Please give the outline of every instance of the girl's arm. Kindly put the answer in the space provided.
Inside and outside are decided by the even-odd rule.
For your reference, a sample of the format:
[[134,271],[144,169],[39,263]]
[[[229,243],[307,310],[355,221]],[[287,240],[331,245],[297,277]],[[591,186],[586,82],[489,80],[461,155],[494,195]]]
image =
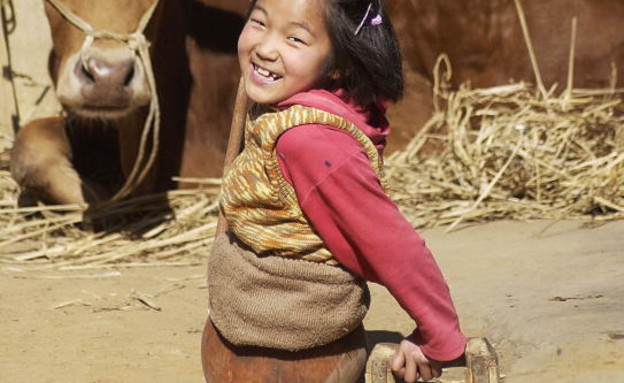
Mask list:
[[370,281],[383,284],[417,323],[418,328],[410,337],[428,357],[442,361],[455,359],[464,352],[465,338],[460,330],[458,320],[447,285],[438,266],[424,242],[382,189],[365,153],[357,142],[349,134],[330,127],[319,125],[308,125],[288,130],[277,142],[277,152],[283,174],[296,191],[302,210],[339,262],[353,272]]

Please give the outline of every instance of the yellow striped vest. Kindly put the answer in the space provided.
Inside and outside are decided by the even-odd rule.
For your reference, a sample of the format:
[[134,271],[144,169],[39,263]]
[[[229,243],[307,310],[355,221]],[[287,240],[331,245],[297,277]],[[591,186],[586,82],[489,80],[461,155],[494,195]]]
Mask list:
[[295,105],[283,111],[262,114],[254,120],[248,119],[245,130],[244,149],[235,160],[223,181],[220,207],[226,218],[229,229],[258,255],[274,255],[336,265],[336,261],[326,247],[323,241],[313,229],[301,210],[294,190],[281,173],[275,149],[279,136],[291,128],[307,124],[319,124],[332,126],[347,131],[361,144],[367,154],[376,173],[382,180],[382,160],[370,139],[348,120],[321,110],[305,106]]

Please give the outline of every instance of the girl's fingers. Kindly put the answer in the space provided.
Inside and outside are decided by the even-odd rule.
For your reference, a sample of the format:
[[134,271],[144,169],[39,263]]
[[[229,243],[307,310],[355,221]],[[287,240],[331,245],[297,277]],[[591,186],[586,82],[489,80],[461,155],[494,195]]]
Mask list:
[[396,352],[392,361],[391,366],[392,371],[394,371],[397,375],[401,369],[404,369],[405,361],[405,355],[402,349],[400,347]]
[[406,369],[403,367],[398,370],[393,370],[393,375],[394,373],[395,378],[401,379],[401,381],[404,381],[404,378]]
[[418,363],[418,371],[422,380],[427,381],[431,380],[433,378],[433,374],[430,365],[427,363]]
[[403,380],[408,383],[413,383],[420,379],[427,381],[440,377],[442,373],[441,363],[434,360],[429,360],[422,352],[419,347],[409,342],[405,341],[400,344],[391,362],[390,366],[395,376]]
[[439,378],[442,374],[442,367],[441,363],[437,362],[433,362],[431,363],[430,364],[432,373],[434,378]]
[[419,367],[416,361],[412,356],[411,358],[408,354],[405,359],[405,373],[403,378],[406,382],[411,383],[416,382],[416,381],[419,377]]

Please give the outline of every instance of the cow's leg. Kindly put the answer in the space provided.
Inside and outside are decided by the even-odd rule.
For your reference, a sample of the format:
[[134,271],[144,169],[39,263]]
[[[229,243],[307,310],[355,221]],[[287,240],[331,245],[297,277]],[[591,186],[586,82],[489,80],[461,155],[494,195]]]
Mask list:
[[23,193],[31,194],[37,199],[48,203],[59,204],[82,204],[95,202],[100,200],[95,189],[82,180],[72,164],[72,150],[64,126],[64,120],[59,117],[34,120],[21,128],[17,135],[11,152],[10,167],[12,175],[22,189]]

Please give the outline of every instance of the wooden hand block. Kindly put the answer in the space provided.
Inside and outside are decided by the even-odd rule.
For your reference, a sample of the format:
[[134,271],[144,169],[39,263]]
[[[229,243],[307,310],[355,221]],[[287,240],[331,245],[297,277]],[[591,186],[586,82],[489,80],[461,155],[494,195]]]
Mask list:
[[[500,383],[498,359],[494,349],[490,343],[486,338],[469,338],[464,357],[454,361],[444,363],[443,368],[456,367],[464,367],[465,371],[466,383]],[[391,371],[390,367],[390,363],[394,354],[398,348],[398,344],[390,343],[378,343],[373,349],[368,359],[367,363],[365,379],[366,383],[398,383]]]

